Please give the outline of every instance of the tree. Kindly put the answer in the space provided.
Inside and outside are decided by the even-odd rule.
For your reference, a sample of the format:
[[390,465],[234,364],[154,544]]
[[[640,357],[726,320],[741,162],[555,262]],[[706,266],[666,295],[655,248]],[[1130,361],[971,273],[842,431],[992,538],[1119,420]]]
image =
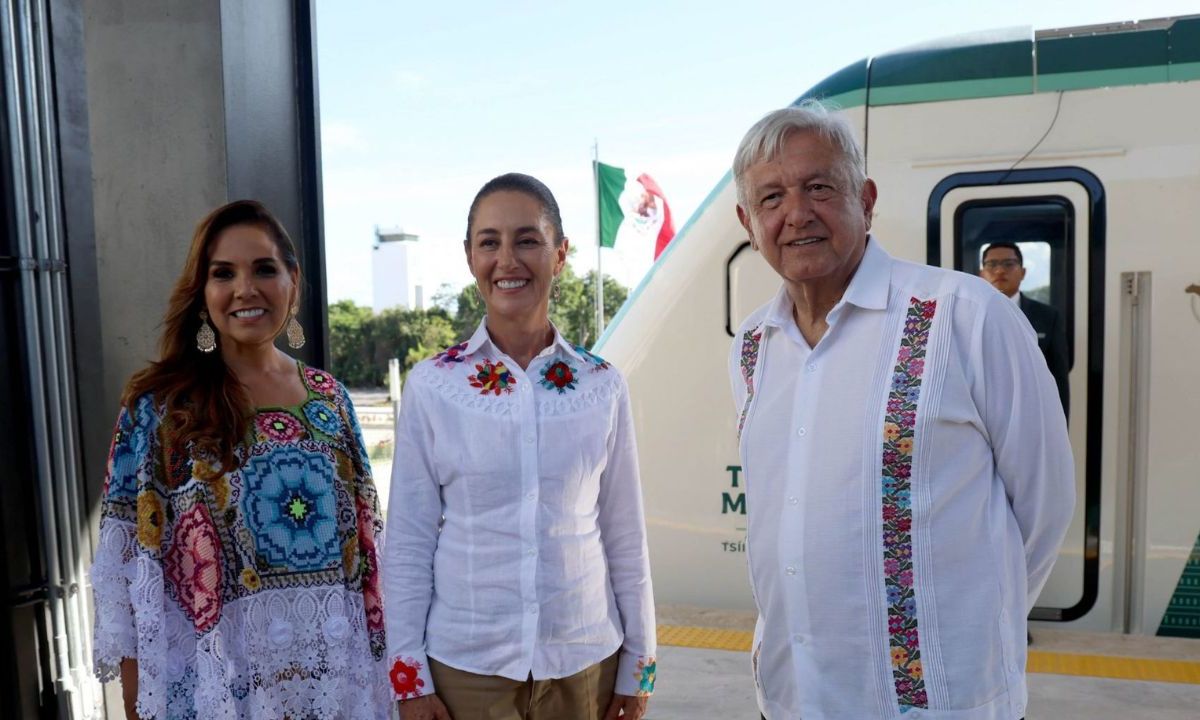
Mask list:
[[453,330],[457,342],[462,342],[466,340],[473,334],[486,312],[483,301],[476,290],[476,286],[472,283],[462,288],[457,297],[456,304],[456,311],[453,324]]
[[452,317],[457,314],[459,293],[455,291],[449,283],[442,283],[432,297],[431,300],[433,306],[445,310],[447,314]]
[[454,328],[449,314],[444,309],[414,310],[395,308],[374,315],[370,308],[360,307],[347,299],[330,305],[328,317],[330,326],[332,373],[347,385],[359,387],[381,386],[386,383],[389,359],[399,357],[404,375],[418,362],[434,354],[454,342]]
[[331,364],[330,371],[344,383],[351,386],[375,385],[377,381],[370,379],[374,374],[364,346],[373,320],[373,314],[370,308],[357,306],[352,300],[343,300],[330,305],[328,311]]
[[407,372],[417,362],[436,353],[454,342],[454,332],[450,318],[444,310],[437,308],[426,310],[413,310],[401,308],[392,308],[381,312],[375,317],[374,332],[368,343],[373,351],[373,365],[381,372],[376,382],[382,384],[386,379],[388,360],[395,357],[401,360],[403,374]]
[[[558,300],[552,302],[550,312],[551,318],[565,338],[571,342],[586,347],[592,346],[598,339],[595,317],[595,270],[589,271],[582,279],[575,275],[568,264],[560,275],[560,290]],[[610,276],[604,274],[603,281],[605,325],[610,322],[627,298],[629,290]]]

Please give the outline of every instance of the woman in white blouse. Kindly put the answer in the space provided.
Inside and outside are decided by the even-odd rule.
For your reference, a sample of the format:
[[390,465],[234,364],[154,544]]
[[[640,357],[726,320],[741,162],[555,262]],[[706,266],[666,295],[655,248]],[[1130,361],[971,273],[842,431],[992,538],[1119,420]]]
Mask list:
[[563,339],[547,314],[568,250],[557,203],[548,188],[533,177],[513,173],[490,180],[476,195],[467,218],[466,258],[488,312],[471,339],[415,366],[408,376],[396,431],[396,453],[383,564],[391,682],[404,720],[603,720],[642,717],[656,677],[654,613],[632,418],[625,381],[615,367]]

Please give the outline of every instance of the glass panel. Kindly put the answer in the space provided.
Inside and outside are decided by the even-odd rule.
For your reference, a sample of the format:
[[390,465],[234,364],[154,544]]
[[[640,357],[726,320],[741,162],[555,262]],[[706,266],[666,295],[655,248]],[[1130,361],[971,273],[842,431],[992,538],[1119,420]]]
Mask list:
[[1051,197],[977,201],[965,203],[956,211],[956,267],[964,272],[979,275],[983,251],[994,242],[1012,242],[1020,248],[1026,273],[1020,287],[1020,292],[1033,299],[1054,306],[1067,322],[1068,347],[1074,346],[1074,284],[1073,207],[1067,198]]

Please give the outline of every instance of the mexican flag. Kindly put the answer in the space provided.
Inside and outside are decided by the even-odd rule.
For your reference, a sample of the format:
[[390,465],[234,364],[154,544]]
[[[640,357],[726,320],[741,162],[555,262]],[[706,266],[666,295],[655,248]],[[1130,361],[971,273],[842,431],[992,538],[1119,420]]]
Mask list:
[[600,246],[614,248],[618,237],[634,240],[655,237],[654,257],[656,260],[675,235],[671,214],[665,198],[660,188],[648,174],[641,174],[633,181],[628,180],[624,169],[596,162],[596,172],[598,187]]

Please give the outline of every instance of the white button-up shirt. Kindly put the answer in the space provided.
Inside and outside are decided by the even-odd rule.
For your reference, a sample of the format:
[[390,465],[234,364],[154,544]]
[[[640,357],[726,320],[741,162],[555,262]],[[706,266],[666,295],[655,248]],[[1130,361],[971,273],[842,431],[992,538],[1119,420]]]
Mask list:
[[620,651],[616,693],[629,695],[650,694],[654,681],[655,627],[648,555],[632,418],[625,379],[609,364],[559,336],[523,370],[493,344],[483,321],[471,339],[415,366],[407,378],[397,428],[384,557],[385,611],[393,688],[400,699],[437,692],[427,668],[427,657],[468,672],[520,680],[568,677]]
[[752,659],[761,708],[769,720],[884,719],[1013,720],[1025,714],[1026,617],[1046,580],[1071,518],[1074,500],[1073,462],[1058,393],[1027,321],[1017,307],[980,278],[892,259],[870,237],[863,261],[828,319],[828,331],[811,349],[793,321],[791,300],[784,290],[746,320],[734,341],[730,364],[747,492],[749,563],[759,614]]

